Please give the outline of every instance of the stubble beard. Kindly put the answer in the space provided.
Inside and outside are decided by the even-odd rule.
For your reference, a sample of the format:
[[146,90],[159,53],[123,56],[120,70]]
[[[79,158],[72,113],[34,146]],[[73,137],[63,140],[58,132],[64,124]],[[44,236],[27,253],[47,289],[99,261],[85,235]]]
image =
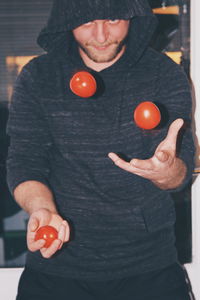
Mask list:
[[[116,42],[110,43],[108,49],[110,51],[106,51],[107,49],[105,51],[96,49],[95,48],[94,46],[86,43],[86,45],[85,46],[79,43],[78,42],[79,46],[90,59],[96,63],[105,63],[110,62],[114,59],[115,59],[117,55],[121,52],[122,49],[125,45],[125,39],[120,42]],[[106,46],[105,44],[104,46]]]

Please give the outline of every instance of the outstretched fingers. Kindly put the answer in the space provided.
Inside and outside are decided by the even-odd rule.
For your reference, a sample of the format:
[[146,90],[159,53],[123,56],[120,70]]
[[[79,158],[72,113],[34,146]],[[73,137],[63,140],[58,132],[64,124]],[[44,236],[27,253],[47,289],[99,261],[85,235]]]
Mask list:
[[173,121],[168,130],[167,136],[166,137],[162,143],[162,147],[164,147],[164,146],[168,148],[168,147],[176,149],[176,145],[178,134],[184,123],[183,119],[175,119],[177,120]]
[[132,172],[133,170],[133,168],[130,163],[125,161],[119,157],[116,153],[112,153],[112,152],[108,154],[108,157],[113,161],[115,165],[129,172]]

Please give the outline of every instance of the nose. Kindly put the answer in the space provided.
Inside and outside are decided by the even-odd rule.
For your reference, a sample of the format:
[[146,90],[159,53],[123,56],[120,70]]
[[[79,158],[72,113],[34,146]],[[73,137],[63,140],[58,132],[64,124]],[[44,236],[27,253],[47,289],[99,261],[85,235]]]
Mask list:
[[108,37],[108,29],[106,25],[106,23],[101,20],[99,21],[97,21],[95,25],[96,25],[95,28],[95,38],[97,42],[101,44],[105,43]]

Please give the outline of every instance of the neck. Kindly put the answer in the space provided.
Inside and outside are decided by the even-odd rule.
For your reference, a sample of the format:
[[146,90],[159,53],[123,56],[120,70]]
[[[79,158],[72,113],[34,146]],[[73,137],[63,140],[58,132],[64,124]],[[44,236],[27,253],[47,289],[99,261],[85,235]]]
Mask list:
[[95,62],[89,58],[85,52],[80,48],[79,49],[79,53],[82,59],[86,66],[98,72],[109,67],[115,63],[117,61],[118,61],[125,51],[126,46],[124,45],[122,49],[113,60],[109,62],[105,62],[99,63]]

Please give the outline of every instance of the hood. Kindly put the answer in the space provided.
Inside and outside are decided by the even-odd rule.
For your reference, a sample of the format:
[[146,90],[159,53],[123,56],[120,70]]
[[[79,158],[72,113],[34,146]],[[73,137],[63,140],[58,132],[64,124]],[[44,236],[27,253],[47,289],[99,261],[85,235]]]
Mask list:
[[131,44],[136,50],[131,52],[134,53],[134,61],[141,54],[148,44],[154,32],[157,22],[156,18],[153,14],[147,0],[54,0],[47,26],[43,28],[38,37],[37,41],[40,47],[44,49],[45,51],[50,52],[56,49],[65,47],[65,54],[73,40],[72,31],[75,28],[90,21],[100,19],[131,19],[130,26],[129,39]]

